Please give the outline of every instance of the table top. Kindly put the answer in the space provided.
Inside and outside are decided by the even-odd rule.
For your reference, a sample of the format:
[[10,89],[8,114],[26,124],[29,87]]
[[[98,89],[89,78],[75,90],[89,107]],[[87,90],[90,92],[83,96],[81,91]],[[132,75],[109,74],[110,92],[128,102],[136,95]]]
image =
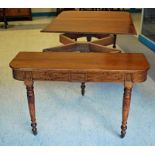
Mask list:
[[52,20],[50,24],[42,30],[40,31],[43,32],[49,32],[54,33],[52,32],[59,33],[85,33],[92,34],[97,33],[101,34],[105,33],[112,34],[130,34],[134,35],[137,33],[136,32],[130,13],[126,12],[106,11],[64,11],[59,15],[53,20]]
[[59,70],[64,71],[68,70],[73,71],[113,71],[128,72],[145,71],[149,69],[149,65],[144,55],[140,53],[111,53],[88,53],[68,52],[19,52],[15,58],[10,62],[10,66],[12,69],[25,71],[48,70]]

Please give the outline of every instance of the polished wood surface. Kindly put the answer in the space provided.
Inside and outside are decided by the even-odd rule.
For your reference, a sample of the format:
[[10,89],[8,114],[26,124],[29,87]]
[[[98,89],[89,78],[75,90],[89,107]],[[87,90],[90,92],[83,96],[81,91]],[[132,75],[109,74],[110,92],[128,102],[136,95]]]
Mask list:
[[37,70],[42,70],[46,69],[51,70],[80,70],[93,71],[106,71],[104,70],[113,71],[128,72],[139,71],[143,71],[148,69],[148,64],[144,55],[143,54],[135,53],[117,53],[113,54],[109,53],[93,53],[95,52],[86,53],[72,52],[74,53],[66,52],[20,52],[13,60],[10,64],[10,66],[14,69],[25,70],[30,71]]
[[96,33],[103,34],[101,33],[114,34],[136,34],[136,32],[130,13],[126,12],[105,11],[104,11],[64,11],[59,15],[45,28],[40,32],[48,32],[67,33],[87,33],[92,34]]
[[26,85],[28,102],[29,109],[31,120],[32,131],[35,136],[37,133],[35,110],[35,103],[33,87],[33,82],[36,80],[64,81],[68,81],[72,82],[77,81],[82,83],[81,88],[81,92],[83,96],[85,92],[85,82],[120,82],[124,83],[124,90],[122,110],[122,116],[121,135],[122,139],[125,136],[127,127],[127,122],[130,106],[131,94],[132,88],[134,83],[138,82],[142,82],[146,80],[147,76],[147,72],[149,68],[149,65],[144,55],[139,53],[140,54],[132,53],[134,54],[122,53],[117,53],[113,54],[109,53],[89,53],[67,52],[21,52],[10,62],[10,66],[13,72],[13,76],[15,79],[24,81],[25,85]]

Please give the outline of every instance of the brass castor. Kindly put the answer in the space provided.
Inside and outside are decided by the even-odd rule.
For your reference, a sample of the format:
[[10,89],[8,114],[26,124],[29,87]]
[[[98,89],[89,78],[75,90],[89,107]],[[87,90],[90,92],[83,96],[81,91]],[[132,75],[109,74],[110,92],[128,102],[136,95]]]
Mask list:
[[127,126],[123,127],[125,126],[121,126],[121,133],[120,137],[123,138],[125,137],[126,133]]
[[36,129],[37,124],[36,123],[32,123],[31,125],[33,134],[36,135],[37,135],[38,131],[37,133],[37,127]]
[[124,138],[126,133],[122,133],[122,131],[120,137],[123,138]]

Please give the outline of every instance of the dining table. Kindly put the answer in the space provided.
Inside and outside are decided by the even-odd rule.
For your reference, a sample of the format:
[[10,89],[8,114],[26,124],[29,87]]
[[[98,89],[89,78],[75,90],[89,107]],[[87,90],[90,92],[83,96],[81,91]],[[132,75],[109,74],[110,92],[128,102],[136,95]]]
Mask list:
[[137,35],[136,31],[132,18],[131,14],[129,12],[119,11],[64,11],[61,13],[50,22],[46,27],[41,30],[41,32],[50,33],[64,33],[68,35],[75,36],[86,36],[88,41],[92,40],[89,38],[108,34],[112,34],[113,36],[113,48],[116,48],[116,43],[117,35]]
[[[149,64],[147,60],[144,55],[145,54],[139,53],[96,53],[92,52],[88,53],[70,52],[33,52],[26,51],[22,52],[19,52],[13,59],[10,63],[10,66],[12,70],[12,75],[14,79],[24,82],[26,87],[29,111],[31,119],[32,132],[35,136],[37,133],[37,126],[35,110],[34,83],[36,81],[48,81],[81,82],[101,82],[122,83],[124,86],[122,113],[121,135],[122,139],[125,136],[127,127],[127,122],[130,106],[132,88],[135,83],[139,83],[144,82],[147,78],[147,72],[149,68]],[[117,101],[115,98],[114,100],[116,103]],[[108,99],[107,101],[102,101],[108,103]],[[117,89],[114,91],[118,91]]]
[[[89,52],[80,52],[72,49],[72,52],[68,52],[62,47],[62,51],[58,52],[54,51],[40,52],[31,52],[29,51],[19,52],[10,63],[13,78],[17,80],[24,81],[26,86],[28,103],[29,111],[31,119],[32,132],[35,136],[37,133],[37,127],[35,109],[34,88],[33,83],[38,80],[51,81],[81,82],[83,84],[87,82],[110,82],[123,83],[124,86],[122,112],[121,136],[122,138],[125,136],[127,127],[127,122],[130,106],[132,87],[136,83],[144,82],[147,78],[147,72],[150,66],[143,53],[128,53],[127,51],[124,53],[117,52],[117,53],[104,53],[93,52],[93,50]],[[114,36],[113,44],[114,42],[113,48],[116,48],[116,41],[117,35],[136,35],[136,31],[133,23],[131,15],[129,12],[110,11],[63,11],[49,23],[46,27],[41,30],[41,32],[50,33],[64,33],[68,35],[79,36],[86,36],[89,38],[96,36],[106,35],[109,34]],[[84,92],[85,85],[82,85],[81,87]],[[112,51],[109,47],[108,51]]]

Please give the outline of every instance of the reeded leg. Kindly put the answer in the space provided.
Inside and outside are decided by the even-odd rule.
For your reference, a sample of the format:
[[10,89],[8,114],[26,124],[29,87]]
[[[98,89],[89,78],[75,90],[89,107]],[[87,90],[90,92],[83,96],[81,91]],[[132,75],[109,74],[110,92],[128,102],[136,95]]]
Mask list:
[[114,39],[113,44],[113,48],[116,48],[116,40],[117,36],[118,35],[114,34]]
[[86,88],[85,83],[86,82],[82,82],[81,85],[81,93],[83,97],[85,93],[85,86]]
[[35,100],[33,88],[33,81],[29,80],[31,81],[25,81],[25,83],[27,91],[27,95],[28,103],[29,111],[31,119],[31,125],[33,134],[36,135],[37,134],[37,130],[36,126],[37,126],[35,114]]
[[132,82],[125,82],[124,90],[123,101],[122,114],[122,118],[121,133],[121,138],[125,137],[127,126],[127,122],[130,106],[131,96],[132,88],[132,84],[133,86]]

